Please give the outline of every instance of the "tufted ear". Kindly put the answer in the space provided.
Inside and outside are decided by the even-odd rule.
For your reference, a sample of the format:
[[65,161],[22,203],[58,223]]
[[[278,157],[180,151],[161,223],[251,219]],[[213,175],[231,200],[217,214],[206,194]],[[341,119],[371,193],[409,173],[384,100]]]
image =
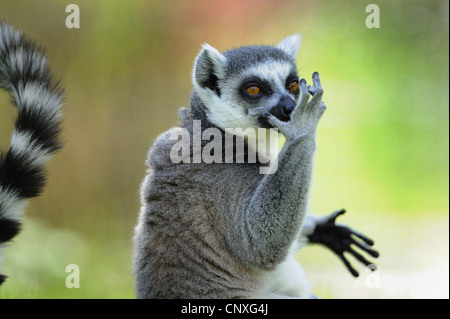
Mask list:
[[225,76],[224,66],[226,61],[226,58],[214,48],[208,44],[203,44],[202,49],[195,61],[193,73],[193,81],[194,86],[199,86],[202,88],[208,88],[216,92],[220,95],[220,91],[218,87],[218,80],[224,78]]
[[297,55],[300,47],[302,43],[301,35],[299,34],[293,34],[283,39],[276,47],[284,51],[290,55],[295,60],[297,59]]

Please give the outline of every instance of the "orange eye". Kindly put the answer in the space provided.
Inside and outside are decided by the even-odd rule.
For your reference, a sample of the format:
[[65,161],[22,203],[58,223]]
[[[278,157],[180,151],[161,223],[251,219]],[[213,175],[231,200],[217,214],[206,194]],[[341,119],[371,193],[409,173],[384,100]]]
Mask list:
[[260,88],[256,86],[251,86],[246,89],[248,93],[252,95],[256,95],[260,92]]
[[289,84],[289,87],[290,91],[296,91],[298,87],[298,82],[296,81],[292,82]]

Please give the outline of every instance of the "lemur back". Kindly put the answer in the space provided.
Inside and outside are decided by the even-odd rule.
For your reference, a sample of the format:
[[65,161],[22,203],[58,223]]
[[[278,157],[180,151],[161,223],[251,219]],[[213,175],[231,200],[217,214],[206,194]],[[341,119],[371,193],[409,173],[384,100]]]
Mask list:
[[[29,199],[38,196],[42,191],[45,184],[45,179],[44,165],[56,150],[62,146],[59,139],[60,127],[60,110],[63,100],[63,94],[60,85],[54,80],[46,59],[43,49],[6,23],[0,21],[0,87],[6,90],[11,96],[18,113],[11,139],[11,145],[8,151],[0,154],[0,260],[2,250],[8,242],[18,234],[21,228],[22,218],[25,207]],[[5,280],[5,275],[0,275],[0,284]]]
[[[158,137],[148,155],[147,164],[150,168],[141,190],[142,206],[135,234],[135,269],[137,297],[142,298],[241,298],[264,297],[310,297],[309,287],[301,269],[292,257],[306,212],[315,146],[315,128],[325,108],[320,99],[322,94],[318,74],[313,77],[314,85],[307,90],[305,81],[299,81],[296,68],[296,57],[300,42],[298,36],[290,36],[275,47],[264,46],[242,47],[221,53],[206,44],[196,60],[193,73],[194,91],[191,96],[190,109],[180,110],[181,124]],[[277,129],[286,136],[286,141],[276,163],[277,169],[269,174],[261,174],[261,162],[250,162],[248,157],[242,162],[226,163],[225,161],[210,163],[192,161],[198,151],[192,144],[185,162],[176,163],[170,158],[178,139],[172,139],[186,130],[191,140],[195,139],[195,121],[201,121],[201,135],[206,134],[208,128],[218,129],[223,136],[221,141],[226,141],[229,128],[252,128]],[[237,139],[243,139],[248,149],[257,149],[247,137],[237,135],[232,148],[236,149]],[[222,155],[226,152],[223,146],[218,152]],[[261,139],[266,134],[259,134],[257,138]],[[310,94],[312,99],[308,105]]]

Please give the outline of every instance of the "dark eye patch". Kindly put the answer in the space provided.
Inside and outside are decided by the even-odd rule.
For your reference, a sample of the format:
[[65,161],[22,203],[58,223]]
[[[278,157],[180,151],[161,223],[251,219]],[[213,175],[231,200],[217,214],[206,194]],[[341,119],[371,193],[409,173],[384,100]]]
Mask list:
[[[263,79],[262,79],[255,76],[253,77],[249,77],[245,79],[242,83],[239,88],[239,92],[243,97],[253,101],[262,97],[270,95],[274,92],[269,82]],[[260,90],[260,92],[256,95],[251,95],[251,94],[247,92],[247,88],[251,87],[252,86],[257,86]]]
[[[289,75],[286,79],[285,86],[287,90],[289,90],[289,86],[292,82],[296,81],[295,82],[299,83],[299,79],[297,73],[293,71]],[[300,92],[299,88],[298,86],[297,90],[293,91],[289,91],[292,92],[296,97],[298,96]]]
[[288,87],[291,82],[295,81],[299,82],[299,78],[296,72],[295,71],[291,71],[291,72],[286,78],[286,87]]

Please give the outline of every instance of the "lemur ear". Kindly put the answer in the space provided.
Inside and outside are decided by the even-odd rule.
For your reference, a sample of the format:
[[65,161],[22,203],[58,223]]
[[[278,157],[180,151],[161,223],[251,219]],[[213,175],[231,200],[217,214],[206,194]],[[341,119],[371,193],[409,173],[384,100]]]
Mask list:
[[225,74],[224,67],[226,59],[219,51],[208,44],[203,44],[202,49],[195,61],[193,73],[193,79],[194,85],[197,85],[203,88],[208,88],[216,92],[220,95],[218,87],[218,79],[224,78]]
[[302,42],[301,35],[299,34],[293,34],[283,39],[277,46],[280,49],[284,51],[294,58],[294,60],[296,60],[299,49],[301,46]]

